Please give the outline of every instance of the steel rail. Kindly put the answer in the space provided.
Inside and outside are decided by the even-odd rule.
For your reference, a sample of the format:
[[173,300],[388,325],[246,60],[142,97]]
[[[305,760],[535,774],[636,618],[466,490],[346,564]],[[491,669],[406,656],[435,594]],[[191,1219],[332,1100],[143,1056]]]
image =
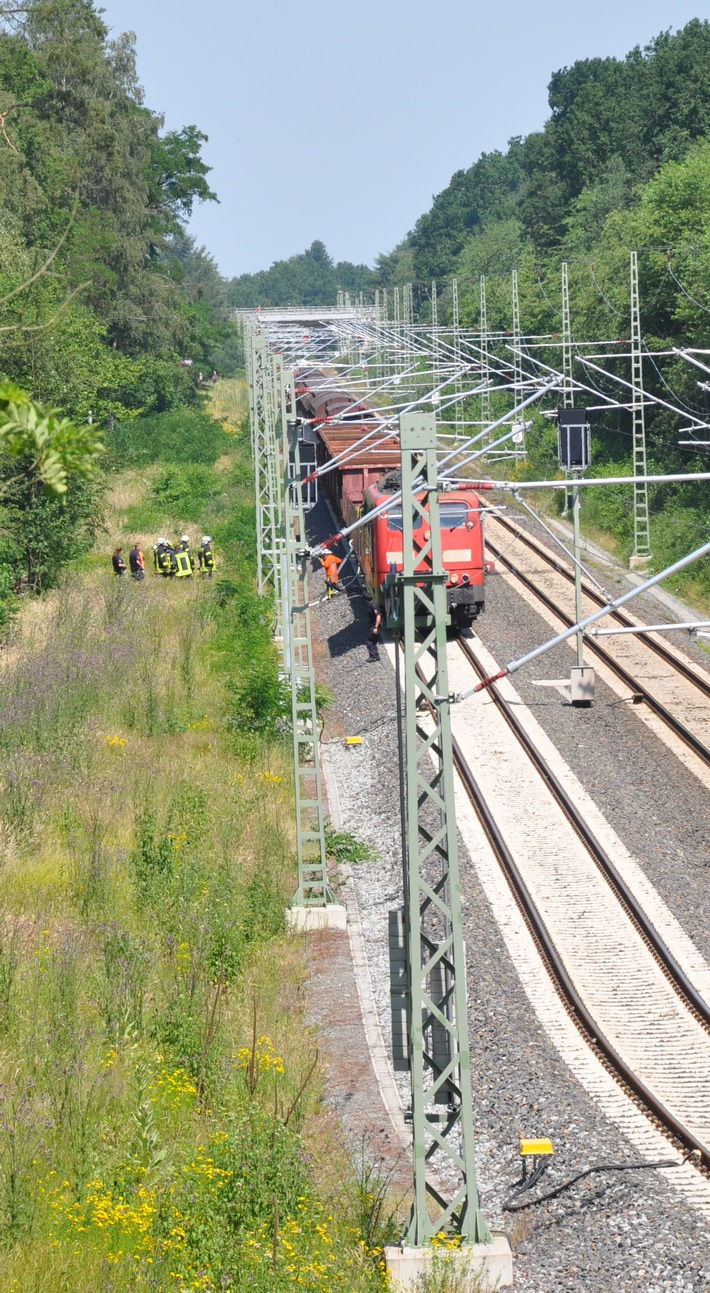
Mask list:
[[[662,641],[644,637],[644,644],[705,695],[710,699],[710,682],[695,672],[691,664],[678,659]],[[509,519],[497,515],[496,522],[522,542],[544,560],[552,568],[569,582],[574,584],[574,571],[560,561],[546,550],[542,544],[523,530],[519,530]],[[589,584],[583,580],[582,587],[583,593],[598,606],[605,605],[605,599]],[[632,619],[622,610],[616,610],[608,617],[627,627],[637,627]]]
[[[590,651],[606,665],[635,694],[640,696],[648,706],[706,765],[710,767],[710,750],[641,683],[635,678],[593,638],[586,636],[585,641]],[[486,545],[496,558],[549,610],[570,629],[576,621],[561,608],[522,571],[487,537]]]
[[[566,1007],[591,1049],[596,1049],[602,1062],[621,1085],[625,1086],[646,1113],[676,1139],[694,1157],[689,1160],[706,1176],[710,1171],[710,1149],[697,1139],[653,1093],[630,1067],[599,1028],[576,988],[560,956],[522,876],[456,738],[452,732],[452,750],[455,765],[493,851],[503,870],[512,892],[552,979]],[[416,665],[419,676],[426,680],[421,665]],[[707,1004],[699,997],[705,1011]],[[675,961],[665,949],[674,966]]]
[[453,752],[457,769],[492,848],[502,868],[556,986],[580,1030],[587,1035],[588,1044],[599,1052],[617,1080],[628,1088],[648,1113],[687,1150],[699,1157],[701,1168],[710,1169],[710,1149],[697,1139],[653,1093],[631,1068],[601,1031],[578,992],[558,952],[543,920],[457,741],[453,737]]
[[[574,830],[602,872],[643,939],[647,944],[669,980],[673,984],[684,1004],[697,1016],[698,1021],[710,1033],[710,1005],[687,976],[649,919],[633,892],[626,883],[606,851],[597,839],[585,818],[559,779],[552,771],[519,718],[503,698],[497,686],[493,683],[489,691],[497,707],[547,786]],[[468,640],[459,635],[456,641],[480,678],[486,676],[486,670],[477,658]]]

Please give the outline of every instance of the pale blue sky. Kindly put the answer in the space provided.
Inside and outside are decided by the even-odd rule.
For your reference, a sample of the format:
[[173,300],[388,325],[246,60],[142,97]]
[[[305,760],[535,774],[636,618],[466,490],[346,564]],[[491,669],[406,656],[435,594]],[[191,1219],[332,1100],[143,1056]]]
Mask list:
[[693,17],[710,18],[710,0],[593,0],[508,0],[483,5],[474,0],[355,0],[347,5],[329,0],[251,0],[103,0],[104,18],[115,33],[132,29],[137,35],[139,73],[149,107],[164,113],[168,129],[194,123],[210,137],[204,156],[213,169],[210,179],[222,202],[197,208],[190,228],[228,276],[265,267],[321,238],[334,258],[369,262],[403,238],[457,169],[468,167],[482,151],[505,148],[508,138],[540,128],[547,115],[546,85],[552,72],[580,58],[624,54],[664,29],[681,27]]

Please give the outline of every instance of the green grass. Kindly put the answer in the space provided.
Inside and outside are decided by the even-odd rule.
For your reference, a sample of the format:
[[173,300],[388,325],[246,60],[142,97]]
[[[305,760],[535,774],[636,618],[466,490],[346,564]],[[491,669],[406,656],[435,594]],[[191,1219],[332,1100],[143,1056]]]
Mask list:
[[[288,759],[279,730],[281,693],[268,609],[254,591],[249,467],[244,436],[233,435],[219,493],[193,493],[191,520],[215,535],[219,570],[212,581],[115,580],[100,549],[42,606],[32,634],[21,635],[3,662],[0,829],[0,1288],[11,1293],[127,1293],[131,1290],[242,1290],[281,1293],[299,1283],[317,1293],[371,1293],[384,1287],[382,1270],[343,1170],[332,1170],[342,1151],[319,1121],[319,1047],[303,1023],[303,943],[286,932],[284,912],[295,884],[292,797]],[[113,481],[109,532],[123,538],[154,515],[147,492],[160,483],[162,516],[176,531],[183,482],[213,482],[213,467],[166,463],[138,484],[133,475]]]

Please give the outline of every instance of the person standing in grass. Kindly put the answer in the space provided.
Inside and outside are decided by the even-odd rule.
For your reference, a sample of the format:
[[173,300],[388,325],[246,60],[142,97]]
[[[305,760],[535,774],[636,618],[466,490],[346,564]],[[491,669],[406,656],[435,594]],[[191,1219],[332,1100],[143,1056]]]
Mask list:
[[[189,535],[183,534],[180,539],[179,543],[175,544],[175,551],[177,562],[177,567],[176,574],[178,577],[185,576],[189,577],[194,574],[195,566],[195,560],[191,551]],[[181,555],[185,554],[187,565]]]
[[122,576],[127,568],[122,557],[122,547],[120,546],[115,549],[112,559],[112,564],[114,572],[117,576]]
[[142,581],[145,577],[145,564],[144,555],[140,545],[136,542],[130,551],[129,556],[130,569],[132,578],[137,581]]
[[212,540],[210,536],[203,535],[201,545],[197,551],[197,555],[200,572],[207,575],[208,578],[212,578],[215,566],[215,559],[212,547]]
[[184,534],[177,545],[175,551],[176,568],[175,572],[176,578],[192,577],[194,569],[194,563],[190,547],[190,540],[189,535]]
[[172,576],[175,572],[173,566],[174,553],[172,547],[164,537],[160,537],[154,547],[154,556],[155,572],[165,578]]

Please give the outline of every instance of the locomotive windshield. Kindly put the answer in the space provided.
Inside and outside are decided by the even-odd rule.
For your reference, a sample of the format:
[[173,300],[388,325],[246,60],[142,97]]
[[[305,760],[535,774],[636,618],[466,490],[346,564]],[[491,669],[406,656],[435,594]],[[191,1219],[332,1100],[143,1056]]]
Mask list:
[[[400,532],[403,530],[403,512],[401,507],[393,507],[387,510],[386,515],[389,530]],[[422,515],[417,515],[414,519],[413,529],[417,530],[421,528],[423,521]]]
[[446,502],[442,501],[440,504],[440,529],[452,530],[466,524],[468,517],[468,505],[464,502]]

